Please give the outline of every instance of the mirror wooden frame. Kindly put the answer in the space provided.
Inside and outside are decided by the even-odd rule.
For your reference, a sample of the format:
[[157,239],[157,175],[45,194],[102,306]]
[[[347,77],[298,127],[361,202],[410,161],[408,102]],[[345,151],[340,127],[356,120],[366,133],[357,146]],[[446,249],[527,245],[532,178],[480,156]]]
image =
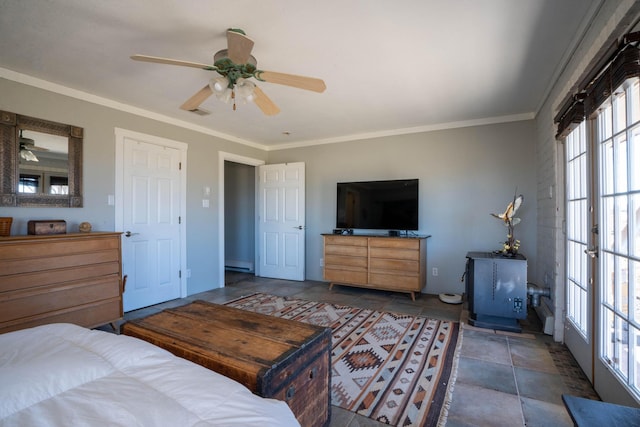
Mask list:
[[[83,148],[83,128],[17,114],[5,111],[0,111],[0,206],[27,207],[83,207],[82,190]],[[20,129],[29,130],[67,137],[69,142],[68,149],[68,179],[69,195],[34,194],[18,193],[19,173],[19,146],[18,141]]]

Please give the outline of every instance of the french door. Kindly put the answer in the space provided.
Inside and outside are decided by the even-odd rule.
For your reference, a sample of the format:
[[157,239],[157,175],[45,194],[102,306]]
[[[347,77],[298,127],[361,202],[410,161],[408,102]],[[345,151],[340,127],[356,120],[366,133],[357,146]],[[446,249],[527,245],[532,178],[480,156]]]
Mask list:
[[621,84],[600,106],[592,119],[581,124],[565,139],[566,225],[566,320],[565,340],[568,346],[602,398],[609,401],[640,400],[640,83],[638,78],[632,78]]
[[593,207],[594,199],[594,152],[592,143],[588,145],[587,122],[583,122],[566,137],[564,145],[565,150],[566,238],[565,242],[566,254],[566,270],[565,285],[566,315],[564,339],[575,358],[591,382],[593,381],[595,342],[594,314],[595,310],[594,299],[595,276],[597,265],[595,261],[595,248],[597,240],[596,217]]

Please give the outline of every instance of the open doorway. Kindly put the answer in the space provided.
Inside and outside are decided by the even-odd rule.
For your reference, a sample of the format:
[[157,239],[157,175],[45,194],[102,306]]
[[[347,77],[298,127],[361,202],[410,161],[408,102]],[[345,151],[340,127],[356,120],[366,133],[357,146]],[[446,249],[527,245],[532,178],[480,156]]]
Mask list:
[[[219,244],[218,255],[219,275],[218,279],[219,287],[225,287],[225,276],[227,261],[241,261],[235,266],[246,267],[248,262],[253,264],[253,273],[255,273],[256,245],[255,233],[256,219],[256,194],[255,187],[256,183],[255,168],[266,163],[262,160],[256,159],[224,152],[219,152],[219,186],[218,190]],[[246,183],[236,185],[232,182],[237,176],[244,176],[240,179],[252,182],[252,188]],[[247,256],[247,247],[252,247],[253,253]],[[242,212],[236,210],[239,205]],[[236,216],[243,218],[236,220]],[[227,209],[227,204],[232,205]],[[238,194],[226,194],[234,192]],[[230,251],[228,256],[226,250]],[[229,247],[226,242],[230,242]],[[247,199],[251,199],[250,203]]]
[[226,272],[231,272],[255,273],[255,173],[255,166],[228,161],[225,161],[224,168],[225,179],[224,206],[224,221],[225,237],[224,241],[225,261],[224,267]]

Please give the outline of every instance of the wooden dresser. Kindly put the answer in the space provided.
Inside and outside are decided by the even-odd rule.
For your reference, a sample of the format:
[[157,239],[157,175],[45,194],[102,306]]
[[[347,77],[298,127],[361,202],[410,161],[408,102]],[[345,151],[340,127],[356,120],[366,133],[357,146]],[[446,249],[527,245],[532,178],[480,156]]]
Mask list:
[[117,321],[123,317],[122,300],[121,233],[112,232],[96,232],[53,235],[33,235],[4,237],[0,238],[0,333],[51,323],[63,322],[72,323],[89,328]]
[[400,237],[345,235],[335,235],[325,234],[324,239],[324,279],[331,282],[330,288],[335,284],[341,284],[409,293],[414,301],[416,292],[420,293],[426,285],[426,237]]

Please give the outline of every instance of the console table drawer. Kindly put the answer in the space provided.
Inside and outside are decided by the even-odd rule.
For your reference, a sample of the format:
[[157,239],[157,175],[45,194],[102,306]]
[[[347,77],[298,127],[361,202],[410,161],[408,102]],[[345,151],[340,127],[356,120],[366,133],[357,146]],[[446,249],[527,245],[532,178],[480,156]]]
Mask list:
[[371,237],[369,245],[372,249],[377,247],[382,248],[389,248],[406,249],[418,251],[420,248],[420,239],[394,238],[390,238],[386,237],[380,238]]
[[388,288],[392,287],[393,289],[411,291],[411,290],[420,289],[421,286],[418,275],[410,275],[388,274],[371,272],[369,275],[369,283],[378,287]]
[[398,249],[393,248],[389,248],[371,247],[369,250],[370,257],[372,258],[396,259],[411,260],[416,260],[416,261],[420,259],[420,252],[416,250]]
[[330,235],[325,235],[324,237],[325,245],[355,246],[361,246],[365,248],[368,246],[368,237],[352,236]]
[[346,245],[342,246],[333,244],[327,244],[325,247],[325,255],[335,255],[346,256],[363,257],[366,259],[368,251],[366,246],[354,246]]
[[325,267],[324,272],[324,279],[331,282],[343,283],[356,284],[366,284],[368,277],[368,273],[366,269],[355,270],[356,269],[337,268],[333,268]]
[[413,261],[404,259],[393,259],[375,258],[371,258],[369,266],[370,270],[394,270],[414,273],[417,275],[420,268],[420,264],[418,260]]

